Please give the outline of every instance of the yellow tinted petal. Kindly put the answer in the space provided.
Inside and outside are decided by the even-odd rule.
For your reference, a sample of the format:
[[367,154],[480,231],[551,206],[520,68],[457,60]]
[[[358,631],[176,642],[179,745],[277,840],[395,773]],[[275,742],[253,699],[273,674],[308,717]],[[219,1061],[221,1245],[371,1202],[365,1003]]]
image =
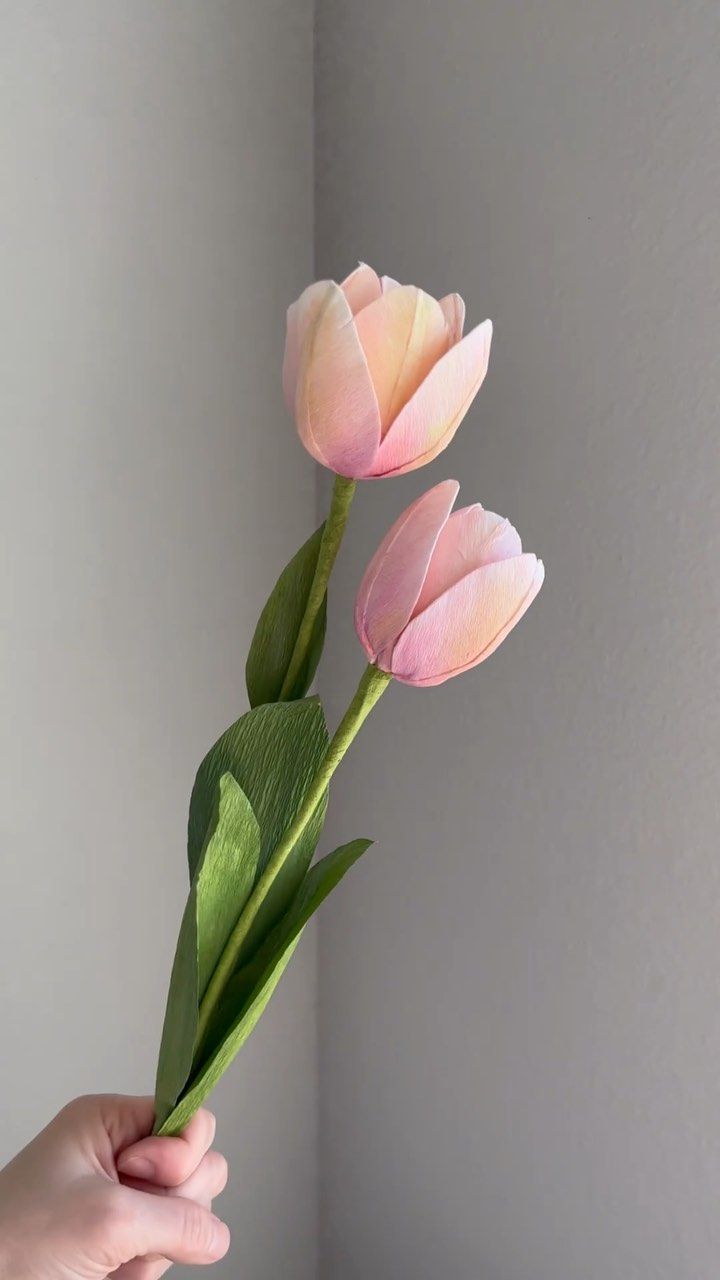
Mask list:
[[384,432],[437,362],[448,350],[450,339],[445,317],[437,301],[414,286],[400,286],[383,293],[381,297],[362,310],[356,317],[356,325],[377,397]]

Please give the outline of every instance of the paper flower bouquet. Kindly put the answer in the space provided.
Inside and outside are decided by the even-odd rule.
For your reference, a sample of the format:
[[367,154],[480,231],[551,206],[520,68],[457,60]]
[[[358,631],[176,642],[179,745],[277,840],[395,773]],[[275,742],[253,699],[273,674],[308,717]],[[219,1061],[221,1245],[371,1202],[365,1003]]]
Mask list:
[[329,515],[283,570],[260,616],[247,660],[246,677],[250,709],[226,730],[201,762],[190,798],[188,829],[189,894],[181,925],[170,984],[156,1082],[156,1133],[178,1134],[205,1099],[260,1018],[311,916],[372,842],[358,838],[313,863],[327,807],[329,782],[362,724],[392,679],[419,687],[437,685],[485,660],[516,624],[541,588],[544,567],[535,555],[524,553],[513,525],[477,504],[453,511],[459,485],[450,479],[435,486],[408,507],[382,540],[356,593],[355,627],[368,662],[346,712],[331,738],[318,697],[306,697],[322,654],[328,585],[358,481],[401,475],[429,462],[449,444],[486,376],[492,329],[488,320],[463,337],[464,304],[457,293],[437,301],[416,287],[402,285],[362,264],[340,285],[326,281],[311,285],[289,309],[283,379],[286,399],[306,449],[336,476]]

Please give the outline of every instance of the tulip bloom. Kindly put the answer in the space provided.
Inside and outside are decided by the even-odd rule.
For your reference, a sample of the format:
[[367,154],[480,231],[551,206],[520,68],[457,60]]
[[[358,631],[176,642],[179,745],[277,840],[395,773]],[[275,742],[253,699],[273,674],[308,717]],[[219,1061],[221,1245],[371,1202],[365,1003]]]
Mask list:
[[309,286],[288,310],[283,382],[287,405],[294,414],[302,442],[315,459],[336,473],[353,480],[404,474],[430,461],[449,444],[486,376],[492,332],[491,321],[485,321],[463,337],[465,308],[462,298],[454,293],[438,301],[414,286],[403,286],[388,277],[379,278],[372,268],[362,263],[341,285],[325,280]]
[[523,554],[520,537],[511,524],[477,504],[451,513],[460,485],[450,479],[434,487],[410,505],[387,534],[367,568],[358,592],[355,614],[356,631],[371,663],[404,683],[419,686],[435,685],[480,663],[494,651],[523,615],[540,589],[544,576],[544,565],[532,554]]

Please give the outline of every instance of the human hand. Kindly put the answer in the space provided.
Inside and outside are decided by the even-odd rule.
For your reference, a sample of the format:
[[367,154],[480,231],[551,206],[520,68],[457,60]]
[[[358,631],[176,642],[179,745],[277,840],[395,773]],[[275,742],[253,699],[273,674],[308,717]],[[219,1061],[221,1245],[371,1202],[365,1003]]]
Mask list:
[[198,1111],[180,1138],[147,1137],[153,1124],[153,1101],[148,1098],[101,1095],[79,1098],[67,1106],[0,1174],[0,1280],[102,1280],[110,1274],[117,1280],[157,1280],[173,1262],[205,1265],[223,1257],[229,1246],[229,1229],[210,1212],[211,1200],[223,1190],[228,1176],[225,1159],[211,1148],[216,1123],[209,1111]]

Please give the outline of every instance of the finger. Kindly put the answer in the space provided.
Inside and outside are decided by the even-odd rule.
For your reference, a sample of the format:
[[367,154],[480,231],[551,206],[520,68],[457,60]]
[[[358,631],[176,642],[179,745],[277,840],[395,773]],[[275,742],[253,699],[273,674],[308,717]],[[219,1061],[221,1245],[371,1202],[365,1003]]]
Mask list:
[[195,1114],[180,1137],[147,1137],[127,1147],[117,1156],[116,1165],[118,1172],[126,1176],[167,1187],[179,1186],[193,1173],[212,1144],[215,1134],[215,1119],[211,1112],[201,1109]]
[[202,1159],[197,1168],[186,1181],[175,1187],[167,1187],[122,1175],[123,1185],[148,1194],[179,1196],[196,1201],[208,1209],[213,1198],[220,1195],[227,1185],[228,1171],[227,1160],[218,1152],[211,1150]]
[[228,1165],[224,1155],[212,1149],[203,1158],[199,1166],[184,1183],[177,1187],[168,1190],[168,1195],[184,1197],[209,1207],[213,1199],[221,1195],[226,1188],[228,1177]]
[[121,1220],[125,1222],[124,1255],[128,1262],[136,1258],[154,1254],[170,1261],[196,1265],[206,1265],[221,1259],[229,1249],[230,1237],[227,1226],[206,1209],[193,1201],[180,1197],[149,1195],[126,1188],[119,1188],[126,1201]]
[[167,1259],[159,1258],[136,1258],[112,1273],[113,1280],[158,1280],[165,1274],[172,1264]]

